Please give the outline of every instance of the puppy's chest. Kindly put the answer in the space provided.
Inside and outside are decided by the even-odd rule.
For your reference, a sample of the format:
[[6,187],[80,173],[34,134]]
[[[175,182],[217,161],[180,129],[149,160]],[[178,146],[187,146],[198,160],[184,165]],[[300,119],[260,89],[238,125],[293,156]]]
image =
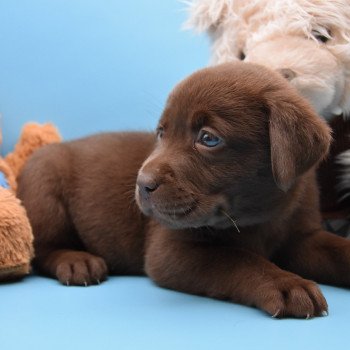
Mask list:
[[232,244],[238,248],[245,249],[270,259],[281,247],[288,236],[288,232],[285,230],[280,230],[272,227],[254,228],[242,228],[240,233],[234,238],[234,242]]

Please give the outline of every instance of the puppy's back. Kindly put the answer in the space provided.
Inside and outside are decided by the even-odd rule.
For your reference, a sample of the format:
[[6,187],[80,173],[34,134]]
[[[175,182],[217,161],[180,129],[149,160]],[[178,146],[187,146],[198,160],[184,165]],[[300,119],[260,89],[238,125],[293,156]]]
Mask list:
[[[98,182],[102,190],[108,183],[108,179],[117,182],[118,178],[123,179],[128,175],[136,174],[139,168],[144,160],[152,150],[154,143],[154,135],[149,133],[126,132],[128,133],[106,133],[90,136],[76,140],[67,142],[48,145],[40,149],[30,158],[18,180],[19,184],[18,195],[21,199],[28,191],[33,191],[33,198],[45,189],[45,184],[50,185],[51,192],[54,187],[65,187],[65,191],[69,190],[73,192],[81,185],[80,181],[84,182],[92,179]],[[28,200],[27,196],[22,200]]]
[[[138,170],[153,148],[155,138],[153,134],[132,132],[128,133],[112,133],[100,134],[69,142],[48,145],[37,151],[27,163],[19,179],[18,195],[25,207],[34,230],[36,251],[41,255],[45,254],[45,247],[53,245],[63,249],[73,246],[81,249],[96,245],[95,239],[103,239],[107,243],[98,245],[105,251],[98,253],[105,256],[106,260],[113,260],[113,250],[118,242],[128,245],[132,241],[121,237],[131,232],[142,232],[141,227],[142,218],[134,200],[134,190]],[[136,248],[124,247],[122,251],[132,251],[137,258]],[[101,236],[96,238],[96,231],[101,232]],[[84,233],[83,237],[77,233]]]

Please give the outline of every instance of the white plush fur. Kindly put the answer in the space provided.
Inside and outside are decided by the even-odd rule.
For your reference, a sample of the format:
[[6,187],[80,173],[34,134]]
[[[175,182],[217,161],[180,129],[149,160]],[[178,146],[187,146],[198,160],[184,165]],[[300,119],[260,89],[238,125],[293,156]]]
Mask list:
[[[245,60],[262,64],[276,70],[291,70],[296,74],[290,81],[313,105],[318,113],[327,118],[335,114],[350,115],[350,0],[195,0],[188,1],[190,16],[186,26],[201,31],[207,31],[212,39],[212,59],[214,64],[240,59],[245,54]],[[325,43],[320,42],[320,34],[330,39]]]

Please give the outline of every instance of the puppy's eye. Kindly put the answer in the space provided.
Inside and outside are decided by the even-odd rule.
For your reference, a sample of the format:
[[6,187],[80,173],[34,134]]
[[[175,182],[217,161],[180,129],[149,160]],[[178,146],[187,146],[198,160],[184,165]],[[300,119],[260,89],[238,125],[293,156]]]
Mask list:
[[162,138],[163,137],[164,129],[163,127],[159,126],[156,131],[157,138],[158,140]]
[[329,30],[325,30],[326,33],[321,33],[320,31],[314,30],[313,29],[312,34],[319,42],[326,43],[331,39],[331,34]]
[[222,143],[222,139],[210,132],[205,130],[201,130],[198,136],[198,138],[197,142],[198,142],[202,145],[212,148],[217,146]]

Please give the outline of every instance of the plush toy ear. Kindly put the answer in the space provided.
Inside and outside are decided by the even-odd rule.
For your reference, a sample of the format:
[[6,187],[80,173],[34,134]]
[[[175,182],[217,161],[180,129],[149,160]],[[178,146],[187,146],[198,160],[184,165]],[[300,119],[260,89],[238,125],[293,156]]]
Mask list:
[[268,102],[270,113],[269,125],[270,139],[272,171],[275,181],[278,187],[286,192],[293,184],[297,177],[304,173],[312,167],[317,164],[327,155],[331,140],[331,130],[323,119],[314,112],[311,106],[294,92],[289,89],[276,92],[273,92],[269,97]]
[[215,29],[225,17],[229,11],[229,7],[232,0],[191,0],[186,2],[189,6],[189,19],[185,22],[184,27],[186,29],[190,29],[195,28],[198,32],[211,31],[215,31]]

